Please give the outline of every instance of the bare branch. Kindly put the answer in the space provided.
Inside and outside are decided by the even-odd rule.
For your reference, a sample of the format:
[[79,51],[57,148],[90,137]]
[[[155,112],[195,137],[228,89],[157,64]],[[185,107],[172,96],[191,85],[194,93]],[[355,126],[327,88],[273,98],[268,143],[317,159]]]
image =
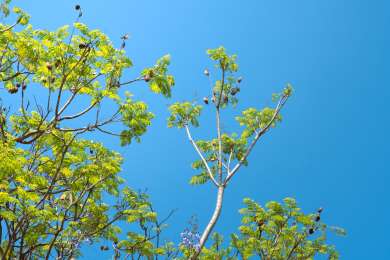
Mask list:
[[220,185],[215,179],[209,166],[202,153],[196,143],[193,139],[190,133],[190,131],[188,125],[185,125],[187,135],[189,139],[189,140],[200,157],[203,163],[206,168],[210,178],[217,187],[221,186]]

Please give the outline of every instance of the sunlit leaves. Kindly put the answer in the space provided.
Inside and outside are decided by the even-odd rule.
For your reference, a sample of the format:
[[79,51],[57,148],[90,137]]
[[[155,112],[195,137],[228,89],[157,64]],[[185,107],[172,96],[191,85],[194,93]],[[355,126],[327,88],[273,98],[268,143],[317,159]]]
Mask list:
[[139,142],[140,140],[140,136],[146,132],[147,128],[151,123],[152,118],[154,117],[152,113],[147,111],[147,106],[144,102],[138,101],[140,102],[134,102],[131,98],[129,93],[127,96],[126,101],[121,104],[120,111],[122,115],[122,119],[124,124],[128,127],[128,130],[122,131],[121,136],[121,144],[124,145],[131,143],[131,140],[134,139]]
[[182,128],[186,125],[190,124],[196,127],[200,125],[199,124],[198,118],[200,115],[202,108],[202,106],[193,104],[194,103],[186,102],[181,103],[177,102],[172,105],[169,108],[171,114],[168,119],[168,127],[175,127]]
[[207,50],[207,53],[211,59],[218,62],[217,66],[222,69],[231,72],[235,72],[238,70],[238,66],[236,62],[237,55],[228,55],[225,48],[221,46],[215,49],[211,49]]
[[321,223],[319,217],[322,211],[321,209],[315,214],[304,214],[297,206],[296,201],[292,198],[285,198],[283,204],[274,201],[268,202],[265,209],[251,199],[245,199],[246,208],[239,211],[243,215],[242,224],[239,228],[241,235],[232,235],[232,247],[236,249],[243,258],[247,258],[254,255],[260,255],[262,259],[268,257],[272,259],[311,259],[318,254],[324,254],[328,255],[330,259],[338,259],[338,255],[333,246],[326,244],[326,237],[327,225]]
[[257,133],[263,129],[270,123],[273,128],[276,124],[276,123],[281,121],[281,116],[276,114],[275,109],[267,107],[260,111],[254,108],[249,108],[243,111],[241,116],[236,117],[236,121],[237,120],[241,126],[246,126],[242,133],[242,137],[245,138],[251,137],[252,135]]
[[175,85],[174,77],[168,73],[168,67],[170,63],[170,55],[166,55],[158,59],[154,67],[148,68],[143,70],[142,73],[143,79],[148,83],[150,88],[153,92],[161,94],[167,97],[171,97],[171,88]]

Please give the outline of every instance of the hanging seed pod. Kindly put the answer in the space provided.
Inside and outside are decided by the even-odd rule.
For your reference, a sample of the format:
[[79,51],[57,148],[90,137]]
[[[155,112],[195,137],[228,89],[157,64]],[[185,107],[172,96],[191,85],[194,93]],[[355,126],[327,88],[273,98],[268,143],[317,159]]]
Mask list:
[[323,209],[321,206],[317,211],[318,213],[322,213]]
[[264,225],[264,220],[258,220],[257,223],[258,227],[260,227]]
[[16,85],[16,89],[17,87],[18,89],[22,86],[21,85],[20,83],[16,83],[15,87]]
[[209,103],[209,101],[207,97],[205,97],[204,96],[203,101],[207,106]]
[[46,63],[46,68],[50,71],[52,71],[52,65],[50,63]]
[[314,229],[312,228],[311,227],[308,231],[308,232],[310,235],[314,233]]
[[227,95],[224,95],[223,97],[223,101],[224,103],[228,103],[229,99]]
[[144,76],[144,80],[145,82],[149,82],[151,80],[151,76],[148,74]]
[[84,49],[87,48],[88,45],[84,43],[80,43],[79,46],[80,49]]
[[320,221],[320,215],[317,215],[315,218],[316,223],[317,222]]
[[75,4],[75,10],[78,11],[82,8],[81,7],[78,3],[76,6]]
[[208,69],[205,69],[203,73],[204,73],[205,76],[206,74],[207,78],[210,74]]
[[231,90],[231,95],[233,95],[233,96],[237,94],[240,90],[241,89],[237,87],[233,87]]
[[26,90],[27,86],[24,82],[22,85],[22,89],[23,91]]
[[108,251],[109,250],[108,246],[106,246],[102,245],[101,247],[100,245],[100,250],[104,251]]
[[216,95],[214,93],[212,97],[212,102],[215,103],[216,103]]
[[129,37],[129,35],[127,34],[124,35],[120,38],[123,40],[127,40]]
[[55,67],[58,68],[61,64],[61,60],[59,59],[57,59],[55,63]]
[[18,88],[15,86],[14,86],[10,88],[9,87],[8,91],[10,94],[14,94],[18,92]]
[[154,74],[153,70],[150,70],[145,76],[144,74],[144,78],[145,82],[148,82],[153,78]]
[[237,78],[237,83],[241,83],[243,78],[242,77],[238,77],[240,78]]

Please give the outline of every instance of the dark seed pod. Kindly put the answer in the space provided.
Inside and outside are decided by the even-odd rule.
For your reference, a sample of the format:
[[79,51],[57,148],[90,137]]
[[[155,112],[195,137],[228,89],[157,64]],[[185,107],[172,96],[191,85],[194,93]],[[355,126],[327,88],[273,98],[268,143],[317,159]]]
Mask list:
[[242,81],[242,77],[238,77],[240,78],[237,78],[237,83],[241,83]]
[[124,40],[121,45],[121,48],[124,49],[126,45]]
[[14,94],[18,92],[18,88],[15,86],[11,87],[13,88],[8,89],[8,91],[10,94]]
[[203,73],[205,74],[203,75],[209,76],[210,74],[208,69],[205,69]]
[[231,89],[231,95],[233,95],[233,96],[237,94],[240,90],[240,88],[236,87],[235,87]]
[[314,229],[312,228],[310,228],[308,232],[310,235],[314,233]]
[[144,77],[144,81],[147,82],[149,82],[151,80],[151,76],[148,74],[147,73]]
[[81,8],[81,6],[77,4],[76,6],[75,4],[75,10],[79,11]]
[[94,153],[92,149],[89,150],[90,154],[93,154]]
[[317,215],[315,218],[316,223],[317,222],[320,221],[320,215]]
[[24,82],[22,85],[22,90],[26,90],[27,86]]
[[58,58],[55,63],[55,67],[58,68],[60,66],[61,62],[60,58],[59,60]]
[[129,35],[127,34],[124,35],[120,38],[123,40],[127,40],[129,37]]
[[224,103],[228,103],[229,100],[228,96],[224,95],[223,98]]
[[106,246],[101,245],[100,247],[100,251],[101,249],[103,251],[105,247]]
[[46,63],[46,66],[49,71],[53,70],[52,69],[52,65],[50,63]]
[[216,103],[216,97],[215,93],[212,97],[212,102],[215,103]]
[[257,223],[258,227],[260,227],[264,225],[264,220],[258,220]]
[[321,206],[317,211],[318,213],[322,213],[323,209]]
[[87,44],[83,43],[80,43],[79,46],[80,49],[83,49],[87,47]]
[[208,98],[206,97],[204,97],[203,100],[203,102],[207,105],[209,102]]
[[15,87],[16,85],[16,89],[17,87],[18,89],[22,86],[21,85],[20,83],[16,83]]

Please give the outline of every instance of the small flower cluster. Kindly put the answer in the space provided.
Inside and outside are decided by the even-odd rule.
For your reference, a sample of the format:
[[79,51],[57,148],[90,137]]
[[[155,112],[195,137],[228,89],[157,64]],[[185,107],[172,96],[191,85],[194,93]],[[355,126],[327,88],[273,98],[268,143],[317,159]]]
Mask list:
[[200,246],[200,236],[198,232],[194,232],[187,229],[186,229],[180,234],[181,240],[181,244],[190,249],[193,249],[198,250]]

